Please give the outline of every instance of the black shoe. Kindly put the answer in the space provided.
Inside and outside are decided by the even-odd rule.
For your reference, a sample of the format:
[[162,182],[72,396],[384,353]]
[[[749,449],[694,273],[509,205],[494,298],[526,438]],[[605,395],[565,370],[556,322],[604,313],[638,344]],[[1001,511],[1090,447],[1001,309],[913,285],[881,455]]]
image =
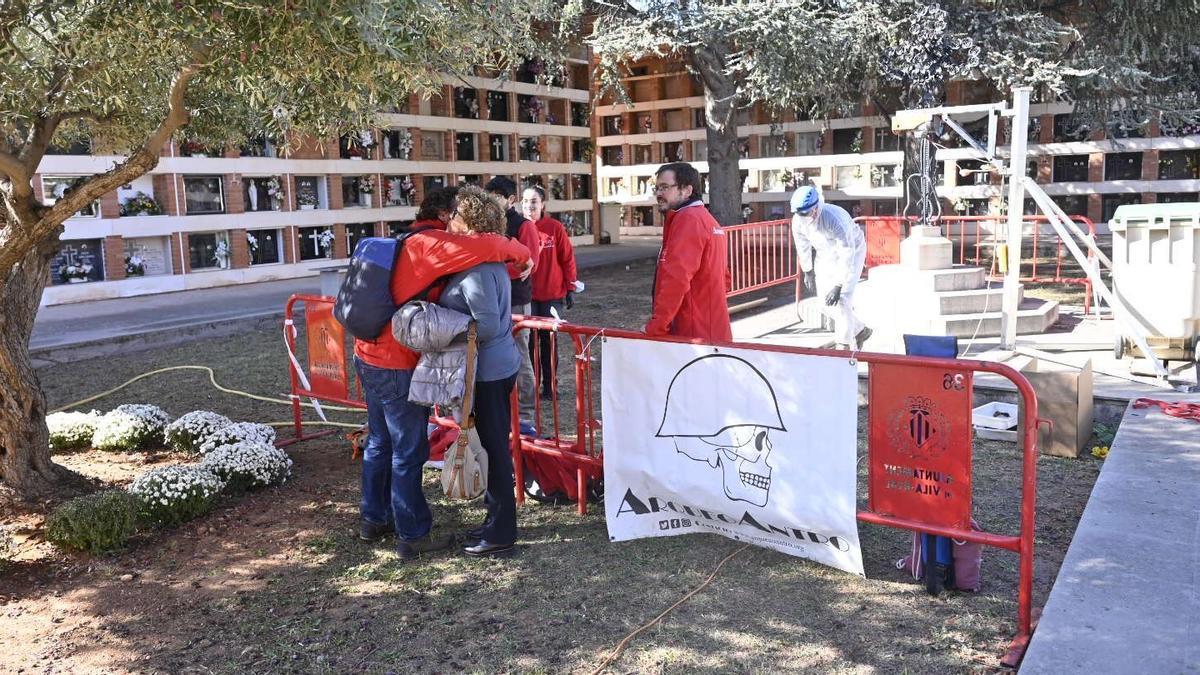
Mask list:
[[857,349],[862,350],[865,343],[871,336],[873,332],[869,327],[865,327],[859,331],[855,338]]
[[483,539],[485,528],[482,526],[465,531],[463,534],[464,538],[468,541],[472,541],[477,542]]
[[474,557],[481,557],[504,556],[511,554],[515,548],[515,544],[493,544],[481,539],[477,544],[465,546],[463,550],[465,554]]
[[419,539],[411,540],[399,539],[397,546],[397,550],[401,559],[407,561],[417,559],[423,554],[449,548],[452,542],[451,536],[445,535],[435,536],[427,535]]
[[365,519],[360,521],[359,538],[364,541],[371,542],[377,541],[390,533],[394,532],[394,523],[390,522],[384,523],[374,523]]

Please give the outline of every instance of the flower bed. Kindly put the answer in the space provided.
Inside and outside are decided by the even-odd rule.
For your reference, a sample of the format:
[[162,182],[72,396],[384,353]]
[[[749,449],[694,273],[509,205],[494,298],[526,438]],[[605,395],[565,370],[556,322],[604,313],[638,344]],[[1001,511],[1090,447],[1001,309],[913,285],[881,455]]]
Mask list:
[[129,492],[139,499],[141,515],[149,522],[165,526],[176,525],[206,513],[213,505],[217,497],[225,486],[221,478],[204,468],[193,466],[180,466],[176,465],[153,469],[135,479],[129,488]]
[[194,411],[186,414],[166,426],[164,435],[166,443],[170,448],[177,451],[195,455],[200,454],[200,446],[217,431],[234,423],[229,418],[209,411]]
[[59,412],[48,415],[46,421],[49,432],[49,439],[52,452],[61,452],[88,448],[92,446],[94,434],[99,423],[103,416],[99,411],[93,410],[87,413],[79,412]]
[[141,404],[128,404],[120,406],[101,417],[96,426],[92,441],[93,447],[100,450],[129,452],[149,447],[163,442],[163,432],[170,419],[166,412],[156,406]]
[[284,483],[290,475],[293,462],[284,451],[267,443],[244,441],[222,446],[206,454],[200,464],[200,468],[206,469],[224,481],[228,492],[236,492]]
[[222,446],[233,445],[245,442],[273,445],[276,437],[276,431],[268,425],[244,422],[230,425],[216,430],[201,443],[199,449],[200,453],[206,455]]

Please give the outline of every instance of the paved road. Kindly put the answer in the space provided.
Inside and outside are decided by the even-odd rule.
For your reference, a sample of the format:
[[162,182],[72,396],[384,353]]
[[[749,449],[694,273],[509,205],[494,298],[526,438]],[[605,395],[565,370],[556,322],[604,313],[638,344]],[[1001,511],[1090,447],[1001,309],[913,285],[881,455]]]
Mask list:
[[[32,351],[43,353],[82,345],[108,341],[127,341],[141,336],[185,333],[194,328],[197,333],[216,326],[228,326],[229,322],[263,319],[281,314],[287,298],[294,293],[319,293],[320,284],[316,276],[294,279],[142,296],[45,307],[39,311],[30,345]],[[650,258],[656,255],[661,240],[651,237],[626,238],[616,245],[580,247],[575,253],[580,270]]]

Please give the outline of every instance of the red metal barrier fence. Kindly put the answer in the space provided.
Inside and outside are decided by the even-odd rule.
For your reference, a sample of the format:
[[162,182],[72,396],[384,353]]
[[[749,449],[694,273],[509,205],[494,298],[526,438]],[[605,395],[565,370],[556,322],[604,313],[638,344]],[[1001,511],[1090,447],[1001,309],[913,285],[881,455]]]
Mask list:
[[[1032,246],[1028,254],[1022,252],[1020,281],[1030,283],[1064,283],[1079,284],[1085,287],[1084,312],[1089,312],[1092,294],[1092,283],[1085,271],[1072,266],[1063,242],[1056,233],[1043,231],[1043,225],[1050,221],[1045,215],[1024,215],[1023,219],[1025,236],[1024,240]],[[942,225],[946,236],[955,243],[954,262],[989,268],[989,280],[999,280],[1003,278],[996,253],[1007,225],[1004,217],[988,216],[944,216],[935,222]],[[877,265],[899,263],[900,242],[905,236],[906,224],[912,224],[916,219],[891,216],[874,216],[855,219],[865,228],[868,251],[865,267],[869,269]],[[1085,216],[1071,216],[1093,240],[1096,232],[1095,223]],[[1050,262],[1040,260],[1048,240],[1050,244]],[[1089,264],[1094,264],[1094,253],[1088,248]]]
[[[869,504],[856,515],[861,522],[965,540],[1016,552],[1019,557],[1017,633],[1002,663],[1017,666],[1032,634],[1032,589],[1035,517],[1038,407],[1035,393],[1027,378],[1003,363],[868,353],[857,353],[854,358],[868,365],[869,400],[868,413]],[[524,503],[524,470],[529,456],[558,458],[575,472],[575,502],[580,513],[586,513],[590,481],[603,474],[603,446],[596,374],[603,337],[662,342],[691,343],[680,338],[651,338],[637,332],[574,325],[541,318],[514,316],[514,331],[525,328],[553,332],[552,349],[569,343],[573,378],[558,372],[559,358],[551,359],[551,373],[540,373],[539,341],[532,343],[537,392],[542,378],[550,376],[553,395],[549,402],[539,402],[535,422],[541,438],[520,435],[515,389],[513,393],[512,439],[518,503]],[[973,449],[971,440],[972,386],[975,373],[992,373],[1011,381],[1020,397],[1023,412],[1021,419],[1022,456],[1019,531],[1012,535],[970,529],[972,505],[971,472]],[[333,298],[296,295],[286,303],[285,336],[294,354],[294,311],[296,303],[305,303],[308,372],[345,373],[344,353],[324,347],[346,340],[339,324],[322,319]],[[350,397],[348,385],[331,388],[302,387],[297,360],[290,363],[295,435],[287,443],[331,433],[304,434],[300,400],[308,397],[363,408],[363,399]],[[959,432],[940,441],[939,451],[920,467],[913,466],[920,453],[906,452],[903,445],[915,441],[912,429],[923,429],[933,420],[950,421]],[[746,343],[728,343],[721,346],[757,351],[848,358],[846,352]],[[560,398],[572,407],[563,410]],[[341,358],[340,371],[332,360]]]
[[[788,220],[776,220],[726,227],[729,254],[728,259],[731,283],[727,298],[778,285],[795,282],[798,299],[800,292],[799,267]],[[1021,281],[1031,283],[1066,283],[1079,284],[1085,287],[1084,312],[1090,311],[1092,283],[1084,271],[1073,267],[1066,258],[1067,252],[1061,239],[1053,232],[1044,232],[1042,226],[1049,221],[1048,216],[1028,215],[1023,217],[1026,229],[1025,240],[1031,243],[1031,255],[1022,255]],[[996,255],[1006,224],[1001,216],[945,216],[936,221],[944,226],[947,237],[956,242],[955,263],[988,267],[991,281],[1003,279]],[[867,250],[864,269],[900,262],[900,244],[906,235],[907,226],[916,219],[893,216],[873,216],[854,219],[864,227]],[[1085,216],[1071,216],[1094,240],[1095,224]],[[1052,248],[1049,264],[1039,257],[1048,239]],[[1089,249],[1089,262],[1095,256]]]
[[728,251],[728,267],[731,283],[726,297],[733,297],[778,285],[795,282],[798,295],[800,290],[800,280],[798,260],[792,240],[790,220],[773,220],[725,227]]
[[[1029,381],[1009,366],[993,362],[860,353],[855,358],[868,364],[870,397],[868,410],[870,474],[868,508],[858,511],[859,521],[966,540],[1019,553],[1018,634],[1003,662],[1016,666],[1032,634],[1032,584],[1036,486],[1037,398]],[[999,375],[1011,381],[1021,397],[1023,450],[1019,532],[1014,535],[971,530],[971,424],[973,375],[981,372]],[[561,378],[551,371],[553,391],[550,425],[544,425],[539,408],[538,428],[543,430],[541,440],[520,435],[514,418],[514,465],[520,473],[526,452],[556,457],[568,462],[576,471],[579,513],[586,512],[585,473],[603,467],[602,441],[596,438],[602,430],[593,384],[601,336],[639,340],[688,343],[684,338],[651,338],[636,332],[580,326],[537,318],[517,318],[516,327],[556,331],[570,342],[575,373],[573,402],[575,415],[571,436],[563,433],[558,401]],[[914,482],[912,470],[897,459],[898,430],[890,428],[898,418],[906,425],[925,414],[950,417],[963,432],[944,446],[944,454],[931,461]],[[724,346],[771,352],[846,357],[845,352],[745,343],[730,343]],[[517,485],[523,485],[522,475],[517,476]],[[947,490],[953,484],[953,499]],[[525,497],[518,492],[519,504]]]

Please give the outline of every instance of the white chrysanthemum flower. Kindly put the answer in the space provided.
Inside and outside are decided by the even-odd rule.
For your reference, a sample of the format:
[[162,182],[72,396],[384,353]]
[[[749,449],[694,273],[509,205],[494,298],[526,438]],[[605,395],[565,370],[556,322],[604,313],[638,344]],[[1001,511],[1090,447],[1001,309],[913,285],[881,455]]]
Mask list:
[[137,477],[129,487],[129,492],[141,500],[143,515],[153,522],[166,525],[178,524],[202,514],[210,508],[216,497],[225,487],[224,481],[206,468],[196,466],[172,465],[151,470]]
[[52,413],[45,418],[49,432],[49,439],[51,450],[57,452],[91,447],[96,428],[103,415],[99,411],[93,410],[87,413],[81,412],[64,412]]
[[235,423],[217,430],[210,435],[202,442],[199,449],[200,453],[206,455],[219,447],[246,442],[274,445],[276,433],[272,427],[262,424],[243,422],[245,423]]
[[290,476],[292,461],[285,451],[267,443],[245,441],[222,446],[206,454],[199,466],[208,470],[215,474],[226,482],[227,487],[235,489],[249,489],[282,483]]
[[164,427],[169,423],[170,417],[161,409],[153,405],[137,404],[127,404],[118,407],[103,416],[97,424],[92,440],[93,448],[114,451],[131,451],[141,449],[161,442]]
[[177,451],[195,454],[200,453],[200,446],[215,432],[234,423],[229,418],[209,411],[195,411],[185,414],[165,427],[165,439],[168,446]]

